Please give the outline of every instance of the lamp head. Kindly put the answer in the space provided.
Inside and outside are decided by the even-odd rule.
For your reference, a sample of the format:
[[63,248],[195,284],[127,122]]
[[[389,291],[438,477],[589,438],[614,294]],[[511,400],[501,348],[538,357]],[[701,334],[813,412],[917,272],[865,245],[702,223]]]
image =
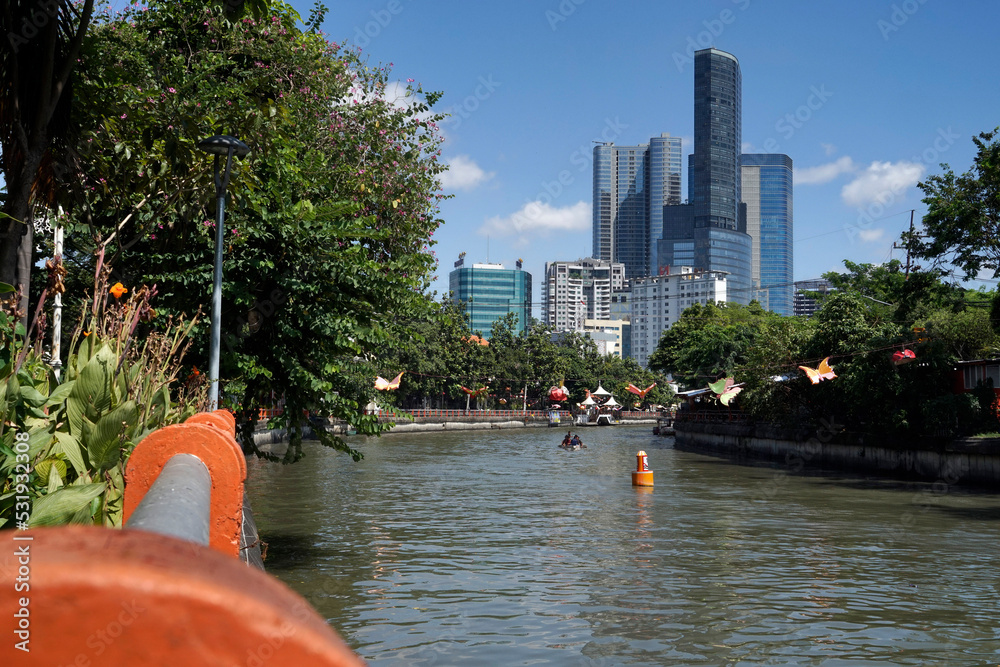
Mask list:
[[228,155],[230,149],[233,149],[233,155],[241,158],[247,155],[251,151],[245,143],[234,137],[225,135],[216,135],[198,141],[198,147],[205,152],[218,155]]

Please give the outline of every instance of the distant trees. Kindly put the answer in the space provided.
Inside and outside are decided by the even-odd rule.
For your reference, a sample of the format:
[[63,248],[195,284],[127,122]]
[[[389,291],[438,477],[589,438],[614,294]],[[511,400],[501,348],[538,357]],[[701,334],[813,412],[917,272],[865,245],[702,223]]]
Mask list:
[[[994,404],[978,404],[970,395],[953,395],[951,373],[956,360],[1000,355],[1000,338],[990,325],[989,306],[994,294],[962,289],[943,281],[938,270],[904,274],[898,262],[879,266],[846,262],[847,273],[825,275],[836,287],[824,297],[821,309],[813,318],[778,317],[753,303],[747,307],[728,304],[690,307],[663,336],[649,363],[656,370],[671,373],[688,388],[701,388],[721,377],[731,376],[746,386],[733,405],[758,420],[810,425],[832,419],[854,431],[890,437],[958,434],[981,428],[996,429]],[[799,366],[815,367],[828,356],[838,377],[812,386]],[[892,361],[892,353],[905,348],[914,349],[918,361],[897,367]]]
[[488,346],[473,339],[465,314],[454,302],[446,301],[439,305],[439,316],[414,324],[413,329],[421,334],[377,358],[376,366],[385,378],[406,370],[400,390],[379,397],[380,401],[408,408],[425,407],[465,407],[463,386],[474,390],[487,385],[489,389],[478,404],[496,409],[523,409],[525,397],[528,409],[541,409],[548,405],[546,397],[550,387],[564,382],[570,397],[567,405],[583,401],[587,390],[595,390],[600,383],[615,395],[620,403],[634,408],[633,396],[625,391],[629,382],[646,388],[655,382],[657,386],[646,398],[644,403],[668,404],[673,397],[663,375],[639,367],[633,360],[599,355],[592,339],[577,333],[567,333],[554,336],[537,320],[520,335],[514,334],[516,320],[512,313],[492,325]]

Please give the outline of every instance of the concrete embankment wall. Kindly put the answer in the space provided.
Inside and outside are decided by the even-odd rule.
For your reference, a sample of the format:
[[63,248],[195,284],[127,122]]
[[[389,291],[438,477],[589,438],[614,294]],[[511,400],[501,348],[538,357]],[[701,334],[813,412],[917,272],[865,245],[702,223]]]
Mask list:
[[970,439],[946,442],[897,443],[887,444],[867,441],[864,437],[838,437],[821,429],[811,434],[774,428],[732,424],[677,423],[674,447],[678,449],[701,452],[741,460],[764,460],[782,463],[794,469],[821,469],[842,470],[907,479],[991,487],[1000,490],[1000,438]]
[[[391,429],[381,435],[388,435],[399,433],[434,432],[468,430],[481,430],[535,427],[548,427],[547,420],[530,419],[522,420],[478,420],[472,417],[459,420],[436,422],[423,420],[411,422],[403,421],[399,422]],[[268,429],[264,428],[254,433],[254,442],[259,446],[280,443],[287,440],[288,434],[286,429]],[[656,419],[624,419],[616,425],[657,425]],[[560,428],[575,429],[593,425],[576,424],[567,420],[553,427]],[[310,438],[312,434],[311,429],[305,429],[304,438]],[[345,435],[342,431],[339,435]]]

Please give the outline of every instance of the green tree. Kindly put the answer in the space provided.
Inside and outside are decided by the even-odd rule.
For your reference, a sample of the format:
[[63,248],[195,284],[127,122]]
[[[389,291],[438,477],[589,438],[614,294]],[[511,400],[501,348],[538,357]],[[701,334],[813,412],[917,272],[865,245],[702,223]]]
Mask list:
[[[214,243],[214,195],[210,159],[196,147],[199,139],[217,133],[237,135],[251,147],[251,155],[234,166],[226,224],[222,378],[224,397],[246,417],[245,445],[253,447],[249,431],[259,409],[281,395],[293,435],[286,461],[301,457],[300,435],[306,413],[343,419],[365,434],[382,428],[361,410],[372,396],[373,360],[408,334],[406,325],[433,309],[425,293],[436,262],[430,249],[437,219],[440,136],[430,106],[438,97],[411,86],[402,91],[390,83],[388,69],[370,66],[317,34],[300,30],[298,15],[285,4],[262,18],[227,16],[222,7],[191,0],[157,0],[145,11],[133,6],[94,27],[85,45],[77,86],[77,139],[68,155],[78,166],[78,176],[65,184],[65,205],[75,221],[72,238],[78,249],[101,245],[125,283],[156,282],[164,312],[191,312],[209,301]],[[336,438],[322,434],[325,443],[361,456]],[[205,343],[192,349],[194,359],[206,357]],[[204,343],[207,322],[191,336]]]
[[978,150],[971,170],[958,176],[946,165],[942,165],[945,173],[931,176],[919,185],[925,196],[923,200],[929,209],[923,219],[923,233],[903,235],[908,247],[915,256],[931,260],[938,266],[951,264],[963,271],[966,279],[976,278],[984,271],[989,271],[993,278],[1000,277],[1000,142],[997,128],[991,132],[984,132],[972,139]]
[[58,163],[51,149],[54,142],[60,143],[68,129],[70,101],[73,95],[71,78],[83,40],[91,20],[95,1],[72,2],[65,0],[7,0],[0,12],[0,30],[5,42],[0,52],[0,162],[7,191],[0,216],[4,232],[0,237],[0,281],[21,287],[21,310],[26,313],[28,289],[32,264],[33,220],[36,207],[48,205],[56,195],[58,177],[67,170]]

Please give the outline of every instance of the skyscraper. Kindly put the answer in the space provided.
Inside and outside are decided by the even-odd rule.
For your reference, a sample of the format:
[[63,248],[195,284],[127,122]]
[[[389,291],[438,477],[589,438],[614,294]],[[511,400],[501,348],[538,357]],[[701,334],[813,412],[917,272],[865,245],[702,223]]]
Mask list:
[[681,139],[667,134],[651,139],[649,143],[636,146],[616,146],[612,143],[600,144],[594,148],[593,219],[593,258],[624,264],[626,278],[645,276],[656,271],[655,245],[662,235],[664,206],[681,202]]
[[794,314],[793,283],[793,169],[791,157],[781,154],[745,154],[740,157],[743,201],[746,205],[747,233],[753,238],[752,271],[752,298],[757,299],[765,308],[789,317]]
[[662,239],[655,244],[657,273],[672,271],[681,266],[689,266],[706,271],[725,271],[729,273],[727,295],[730,301],[745,304],[750,301],[752,239],[746,233],[745,208],[741,207],[739,158],[741,147],[741,71],[737,59],[731,54],[712,48],[694,52],[694,112],[695,132],[694,153],[689,159],[689,201],[687,205],[664,207]]

